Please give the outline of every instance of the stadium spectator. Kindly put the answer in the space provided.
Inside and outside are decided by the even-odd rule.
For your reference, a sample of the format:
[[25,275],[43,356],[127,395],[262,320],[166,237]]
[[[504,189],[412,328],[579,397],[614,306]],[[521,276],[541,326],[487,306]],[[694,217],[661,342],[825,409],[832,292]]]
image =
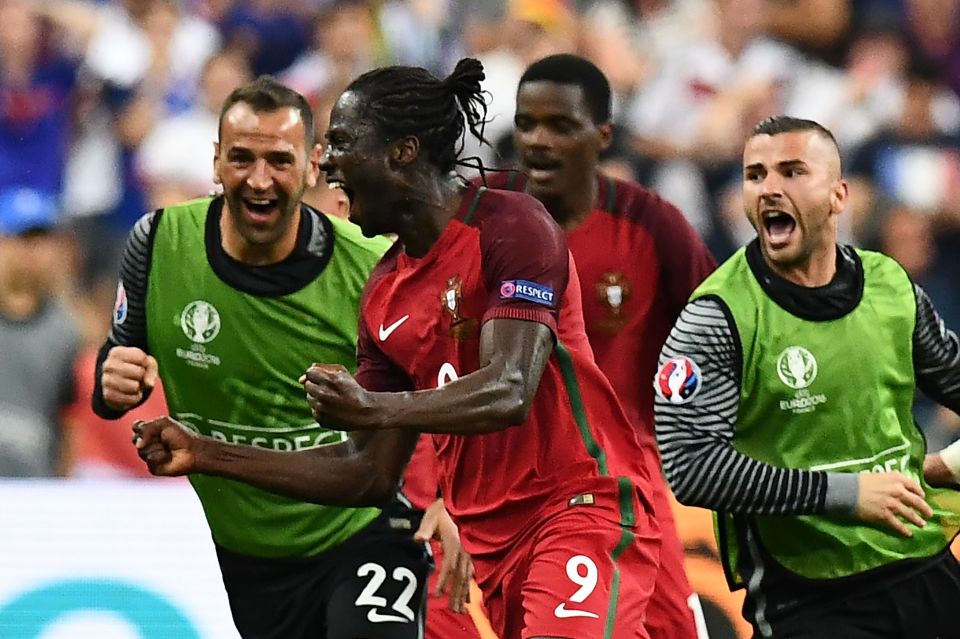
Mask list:
[[960,95],[960,0],[902,0],[903,22],[908,32],[915,55],[926,64],[938,70],[938,80],[952,89],[955,94]]
[[[313,45],[305,51],[286,69],[279,76],[285,83],[306,96],[312,105],[316,106],[327,99],[333,100],[352,78],[374,66],[377,58],[376,26],[372,9],[367,3],[356,0],[333,3],[321,10],[314,21]],[[318,116],[318,124],[326,125]]]
[[155,209],[190,199],[207,196],[215,190],[210,155],[217,137],[219,109],[231,92],[251,80],[251,73],[244,58],[231,53],[217,53],[208,60],[202,73],[198,100],[191,108],[174,116],[162,118],[153,126],[137,149],[136,168],[147,192],[147,209]]
[[503,25],[507,45],[520,59],[522,63],[528,64],[547,55],[575,48],[578,26],[575,15],[566,0],[507,0],[506,5],[506,13]]
[[50,35],[50,29],[27,0],[0,0],[0,52],[0,188],[26,187],[58,195],[63,187],[64,175],[72,134],[73,99],[78,65]]
[[[133,166],[137,149],[158,120],[191,108],[196,98],[201,72],[205,63],[220,47],[220,37],[214,27],[173,0],[123,0],[101,4],[72,0],[52,0],[38,4],[46,17],[65,30],[83,53],[84,87],[93,95],[94,104],[81,122],[76,146],[72,151],[64,202],[70,215],[91,218],[86,222],[97,231],[90,236],[125,234],[145,209],[145,192]],[[93,253],[108,253],[109,242],[95,247]]]
[[24,187],[3,190],[0,194],[0,354],[0,477],[51,477],[65,474],[69,464],[69,452],[62,418],[64,409],[72,400],[74,388],[73,366],[81,341],[79,331],[67,310],[57,301],[56,292],[60,243],[56,229],[58,210],[53,196]]
[[310,36],[303,5],[282,0],[231,0],[218,16],[218,26],[224,40],[224,48],[232,53],[246,57],[254,75],[279,74],[308,49]]
[[887,14],[878,12],[864,19],[850,36],[843,69],[836,69],[824,64],[810,64],[792,90],[788,108],[792,114],[823,123],[835,132],[843,155],[863,144],[885,127],[896,121],[909,60],[909,51],[901,27]]
[[189,106],[194,98],[203,64],[219,47],[220,39],[212,25],[184,9],[172,0],[128,0],[99,4],[93,4],[75,0],[52,0],[38,5],[48,19],[65,29],[84,51],[84,64],[93,76],[121,90],[129,90],[145,83],[144,88],[169,112],[176,112]]
[[[251,448],[262,447],[283,451],[311,448],[326,457],[352,449],[343,433],[315,424],[296,377],[315,359],[351,365],[355,359],[357,310],[364,281],[389,242],[363,239],[354,227],[301,204],[301,194],[318,179],[319,149],[314,145],[313,114],[305,98],[266,76],[231,93],[221,109],[219,138],[214,155],[215,180],[223,185],[224,195],[180,204],[143,216],[131,233],[124,254],[113,327],[99,354],[93,406],[99,416],[116,419],[142,402],[161,377],[170,412],[202,433]],[[190,478],[207,515],[236,626],[243,637],[292,639],[325,636],[412,639],[422,636],[422,606],[429,559],[423,545],[413,541],[418,515],[396,499],[385,507],[347,508],[309,504],[268,493],[252,486],[196,474]]]
[[461,53],[459,39],[452,21],[452,14],[457,10],[456,3],[433,0],[426,2],[414,0],[387,0],[375,5],[378,10],[377,23],[380,36],[388,58],[398,64],[423,67],[433,72],[448,68],[457,61],[453,53]]
[[798,50],[772,39],[764,32],[766,0],[711,0],[715,10],[715,28],[709,36],[690,42],[678,42],[652,78],[640,87],[627,111],[626,121],[635,138],[638,152],[660,161],[650,183],[652,188],[677,206],[704,238],[718,232],[713,202],[735,167],[741,144],[751,124],[764,115],[781,111],[793,78],[804,65]]
[[146,192],[134,165],[138,148],[157,121],[190,108],[196,98],[200,73],[207,59],[217,51],[221,41],[213,26],[174,0],[125,0],[97,3],[69,0],[33,3],[37,10],[60,29],[64,39],[82,58],[75,123],[61,198],[65,215],[71,217],[71,226],[85,250],[84,283],[98,289],[115,273],[123,238],[146,207]]
[[764,32],[765,0],[713,0],[716,14],[716,30],[711,36],[696,42],[678,42],[652,81],[639,92],[630,114],[630,123],[635,130],[642,148],[655,158],[694,158],[707,163],[727,162],[736,157],[742,140],[754,115],[779,106],[791,78],[803,61],[795,49],[771,39]]
[[659,536],[649,503],[648,470],[631,425],[591,355],[580,310],[579,285],[561,229],[535,199],[523,194],[462,185],[452,173],[457,163],[457,143],[467,126],[476,136],[483,120],[482,65],[467,58],[442,82],[421,68],[385,67],[360,76],[341,96],[333,112],[322,165],[330,182],[344,187],[351,200],[351,216],[367,236],[394,231],[400,238],[374,271],[361,306],[357,378],[338,365],[313,365],[302,378],[317,420],[362,432],[355,455],[332,460],[313,451],[288,455],[196,437],[167,418],[137,426],[140,451],[157,474],[194,472],[222,475],[319,502],[364,502],[389,496],[421,431],[431,433],[441,466],[441,491],[477,569],[478,582],[494,627],[501,637],[647,637],[642,618],[656,577]]
[[856,204],[854,229],[859,240],[864,241],[876,233],[874,225],[879,218],[876,213],[885,204],[903,204],[936,216],[954,216],[960,209],[960,99],[937,80],[937,69],[916,61],[908,71],[898,117],[852,154],[849,161],[850,190]]
[[954,410],[960,407],[960,340],[941,323],[927,295],[892,258],[837,244],[837,219],[844,209],[849,191],[841,173],[839,151],[831,133],[813,121],[778,116],[761,121],[747,140],[743,158],[743,202],[758,237],[717,269],[693,294],[665,344],[657,377],[656,426],[666,474],[680,502],[717,510],[718,543],[733,586],[747,588],[744,616],[753,624],[756,637],[934,637],[955,634],[954,608],[960,593],[960,565],[947,548],[956,533],[960,493],[931,486],[945,481],[943,465],[924,462],[925,444],[911,413],[916,385]]
[[843,38],[848,34],[852,14],[851,0],[794,0],[790,2],[783,2],[779,0],[767,0],[765,9],[766,15],[766,30],[771,36],[794,45],[804,50],[816,52],[829,59],[840,51]]
[[709,37],[715,28],[712,0],[600,0],[585,3],[587,7],[583,17],[588,27],[601,29],[597,36],[602,38],[602,32],[611,27],[628,30],[637,57],[647,72],[654,72],[664,64],[667,58],[674,54],[678,43],[690,42]]
[[[544,58],[528,67],[520,81],[517,95],[514,138],[522,171],[487,175],[487,186],[522,190],[538,198],[565,231],[584,292],[582,300],[587,334],[597,362],[611,383],[638,433],[648,468],[660,468],[653,426],[653,387],[645,383],[656,372],[659,350],[691,292],[717,265],[706,247],[677,209],[640,185],[605,176],[599,169],[599,157],[611,138],[611,89],[603,73],[589,61],[567,53]],[[653,639],[696,638],[699,605],[684,573],[684,554],[674,524],[668,490],[661,473],[651,471],[652,500],[662,535],[659,576],[647,613],[646,627]]]

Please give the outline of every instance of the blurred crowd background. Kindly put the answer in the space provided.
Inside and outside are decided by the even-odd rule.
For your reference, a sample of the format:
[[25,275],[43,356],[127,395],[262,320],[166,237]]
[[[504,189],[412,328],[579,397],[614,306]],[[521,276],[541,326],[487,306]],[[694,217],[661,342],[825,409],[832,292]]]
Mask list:
[[[89,408],[95,353],[109,329],[115,297],[118,259],[128,230],[145,211],[214,191],[211,175],[219,105],[233,88],[260,74],[273,74],[308,96],[318,113],[321,137],[332,102],[350,79],[371,67],[392,63],[421,65],[444,77],[461,56],[479,57],[486,69],[492,121],[485,130],[494,148],[467,143],[466,155],[479,155],[489,167],[509,165],[515,89],[525,65],[554,52],[576,52],[593,60],[608,75],[614,90],[615,142],[604,158],[605,171],[642,182],[678,205],[721,261],[754,235],[743,216],[739,192],[740,154],[747,132],[764,116],[780,113],[815,119],[835,131],[853,196],[841,228],[845,241],[893,255],[929,293],[950,327],[960,326],[960,0],[17,0],[0,2],[0,476],[144,476],[123,424],[101,422]],[[960,418],[920,397],[916,414],[934,450],[960,437]],[[332,214],[345,214],[344,195],[321,187],[307,199]],[[164,413],[162,393],[156,393],[138,413],[150,417]]]

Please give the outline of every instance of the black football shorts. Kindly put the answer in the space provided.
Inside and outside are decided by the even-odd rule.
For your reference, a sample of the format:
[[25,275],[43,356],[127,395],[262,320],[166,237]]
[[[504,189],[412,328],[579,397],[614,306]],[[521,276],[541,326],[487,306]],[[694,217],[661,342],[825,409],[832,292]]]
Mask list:
[[366,528],[345,542],[318,555],[306,558],[263,559],[239,555],[218,547],[217,552],[235,625],[243,639],[419,639],[423,636],[427,579],[432,568],[432,560],[425,545],[412,540],[422,514],[395,503]]

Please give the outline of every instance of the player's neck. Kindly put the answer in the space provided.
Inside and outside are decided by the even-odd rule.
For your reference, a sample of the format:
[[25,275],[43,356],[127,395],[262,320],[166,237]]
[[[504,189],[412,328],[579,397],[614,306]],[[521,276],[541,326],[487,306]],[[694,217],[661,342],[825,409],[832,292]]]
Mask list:
[[777,265],[764,254],[764,260],[773,272],[785,280],[802,287],[811,288],[817,288],[829,285],[837,272],[837,249],[835,244],[814,251],[805,261],[796,264],[786,265]]
[[555,198],[541,198],[542,203],[551,215],[566,232],[570,232],[582,223],[595,208],[598,195],[598,189],[596,175],[594,172],[584,184],[576,186],[569,186],[566,191]]
[[433,181],[422,188],[411,188],[403,190],[396,206],[401,223],[401,227],[397,233],[407,255],[416,258],[425,256],[440,237],[452,218],[456,216],[462,201],[462,187],[451,180],[444,179],[437,181]]

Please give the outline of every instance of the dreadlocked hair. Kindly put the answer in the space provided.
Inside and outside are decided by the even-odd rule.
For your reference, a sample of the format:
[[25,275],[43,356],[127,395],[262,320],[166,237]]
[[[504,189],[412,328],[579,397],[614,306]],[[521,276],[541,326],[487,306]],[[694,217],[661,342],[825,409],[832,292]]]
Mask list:
[[477,59],[465,58],[460,60],[451,74],[444,80],[439,79],[424,68],[407,66],[388,66],[369,71],[352,82],[347,89],[363,95],[362,108],[374,121],[379,130],[389,141],[410,135],[418,138],[421,148],[426,151],[431,162],[443,173],[453,171],[464,144],[464,134],[466,128],[483,143],[489,144],[483,135],[488,105],[480,83],[485,77],[482,65]]

